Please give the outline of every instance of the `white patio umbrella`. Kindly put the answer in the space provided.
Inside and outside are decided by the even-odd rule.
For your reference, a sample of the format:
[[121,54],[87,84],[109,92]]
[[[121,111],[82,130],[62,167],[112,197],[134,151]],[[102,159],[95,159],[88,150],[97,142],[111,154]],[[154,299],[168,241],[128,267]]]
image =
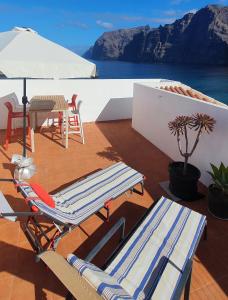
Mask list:
[[[22,99],[24,116],[23,125],[23,157],[17,155],[13,157],[12,161],[19,167],[28,168],[32,162],[30,158],[29,162],[26,158],[26,105],[28,102],[26,94],[26,78],[51,78],[55,79],[78,78],[90,78],[96,76],[96,65],[86,60],[67,49],[41,36],[36,32],[30,28],[15,27],[13,30],[0,33],[0,75],[9,78],[23,78],[23,95]],[[24,168],[25,178],[31,176],[29,170]]]
[[74,78],[88,78],[95,77],[96,73],[96,65],[86,60],[67,49],[41,36],[36,32],[30,28],[25,28],[15,27],[13,30],[0,33],[0,74],[8,78],[24,78],[24,86],[22,101],[24,107],[23,144],[23,156],[26,157],[26,117],[25,119],[26,111],[26,105],[28,102],[26,94],[26,78],[51,78],[55,79]]
[[41,36],[30,28],[22,28],[16,27],[11,31],[0,33],[0,72],[4,74],[8,78],[59,78],[57,79],[65,78],[86,78],[95,77],[96,73],[96,65],[77,55],[71,51]]

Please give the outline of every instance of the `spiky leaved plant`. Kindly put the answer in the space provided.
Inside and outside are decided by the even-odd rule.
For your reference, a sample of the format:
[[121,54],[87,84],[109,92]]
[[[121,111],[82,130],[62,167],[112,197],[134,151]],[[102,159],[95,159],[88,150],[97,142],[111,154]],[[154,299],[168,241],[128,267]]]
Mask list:
[[228,195],[228,165],[226,168],[222,161],[219,167],[218,167],[212,164],[211,163],[212,172],[208,171],[208,172],[211,176],[215,186],[221,190],[226,194]]
[[[177,116],[174,121],[168,122],[168,126],[172,134],[177,137],[178,148],[180,153],[184,158],[184,162],[183,175],[187,175],[187,166],[189,157],[191,157],[197,146],[201,135],[204,132],[210,133],[213,131],[216,121],[211,117],[205,114],[198,113],[190,116]],[[196,131],[196,137],[191,149],[191,151],[189,145],[188,130],[192,130]],[[182,144],[186,144],[183,151]],[[181,144],[181,137],[184,142],[183,141]]]

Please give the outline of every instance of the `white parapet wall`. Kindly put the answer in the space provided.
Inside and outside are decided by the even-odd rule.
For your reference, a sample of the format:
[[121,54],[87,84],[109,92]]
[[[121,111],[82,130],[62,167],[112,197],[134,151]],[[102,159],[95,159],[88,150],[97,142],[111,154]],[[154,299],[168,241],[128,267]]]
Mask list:
[[[134,82],[147,82],[153,86],[157,86],[167,81],[164,80],[156,79],[97,79],[53,80],[41,80],[31,79],[27,81],[27,95],[29,100],[36,95],[64,95],[66,99],[70,99],[73,93],[78,94],[78,100],[82,100],[81,112],[82,118],[84,122],[102,121],[124,119],[128,119],[132,117],[132,108],[133,86]],[[2,79],[0,82],[0,129],[5,129],[7,120],[7,111],[3,103],[10,97],[5,97],[5,96],[13,93],[14,97],[18,99],[20,105],[23,91],[23,80],[18,80]],[[45,118],[45,116],[41,116],[42,122]]]
[[[199,143],[194,153],[189,162],[198,167],[201,171],[201,182],[207,185],[210,183],[210,177],[207,172],[210,168],[210,163],[213,163],[217,165],[222,161],[225,165],[228,165],[228,108],[194,99],[155,88],[149,84],[137,83],[134,86],[133,107],[132,124],[133,128],[137,131],[172,159],[179,162],[182,158],[179,153],[176,139],[177,138],[170,134],[168,127],[168,122],[174,120],[177,115],[190,115],[196,113],[204,113],[209,115],[217,121],[213,132],[209,135],[206,133],[201,136]],[[194,138],[194,133],[190,133],[190,141],[192,142]]]

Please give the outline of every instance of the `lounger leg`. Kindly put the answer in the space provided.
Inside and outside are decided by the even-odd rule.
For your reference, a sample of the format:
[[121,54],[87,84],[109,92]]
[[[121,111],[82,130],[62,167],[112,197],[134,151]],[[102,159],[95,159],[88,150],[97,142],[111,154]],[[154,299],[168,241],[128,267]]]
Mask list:
[[[50,240],[44,231],[41,226],[34,217],[29,217],[27,220],[26,224],[24,226],[24,232],[27,238],[36,252],[40,254],[43,250],[44,252],[44,247],[42,245],[40,241],[40,237],[45,237],[46,240],[49,244]],[[30,227],[30,225],[31,223],[34,227],[35,233]]]
[[133,192],[139,194],[143,196],[144,194],[144,181],[142,181],[141,183],[140,181],[141,189],[142,190],[139,190],[134,187],[132,189]]
[[109,222],[110,214],[110,212],[111,200],[109,200],[105,202],[104,207],[106,209],[107,213],[106,221]]
[[106,221],[109,222],[110,216],[110,211],[109,207],[105,207],[105,208],[107,212]]
[[142,181],[141,184],[141,195],[144,195],[144,181]]
[[50,240],[43,230],[41,226],[36,220],[33,216],[32,218],[31,218],[35,225],[39,230],[40,231],[42,236],[44,236],[47,242],[50,242]]
[[191,271],[190,271],[188,279],[185,286],[184,296],[184,300],[189,300],[190,290],[191,280],[192,268]]
[[29,224],[31,220],[30,216],[24,226],[23,230],[28,240],[33,248],[37,253],[41,253],[44,250],[37,237],[32,231],[29,227]]

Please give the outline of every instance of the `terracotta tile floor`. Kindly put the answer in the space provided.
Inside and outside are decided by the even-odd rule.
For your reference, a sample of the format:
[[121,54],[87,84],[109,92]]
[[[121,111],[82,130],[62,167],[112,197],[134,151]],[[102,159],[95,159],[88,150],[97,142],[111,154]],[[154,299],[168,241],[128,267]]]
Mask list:
[[[170,159],[132,129],[130,121],[117,121],[119,122],[95,123],[85,124],[86,145],[82,145],[76,136],[71,137],[67,151],[60,144],[57,135],[55,141],[48,139],[52,136],[44,129],[42,134],[36,133],[35,137],[36,143],[36,153],[32,155],[30,151],[28,154],[33,157],[37,166],[37,174],[33,177],[33,181],[39,182],[50,192],[94,170],[105,167],[119,160],[123,161],[144,174],[147,178],[145,186],[146,190],[144,197],[134,194],[130,198],[123,196],[113,202],[111,219],[109,223],[104,223],[98,216],[94,215],[73,232],[61,240],[57,251],[65,256],[70,252],[74,252],[81,257],[85,256],[88,252],[120,216],[125,216],[127,220],[127,230],[129,230],[150,204],[156,199],[165,194],[158,183],[168,179],[167,168]],[[64,299],[66,292],[64,288],[55,276],[41,263],[35,263],[35,255],[20,226],[20,222],[13,223],[6,220],[0,220],[0,299]],[[194,263],[191,291],[191,299],[227,299],[228,289],[228,222],[217,220],[208,215],[206,198],[192,203],[182,203],[208,216],[208,240],[200,243]],[[7,152],[2,149],[4,135],[2,131],[0,135],[0,162],[1,166],[0,173],[0,178],[10,178],[12,170],[10,159],[13,153],[21,153],[21,145],[17,142],[11,143]],[[12,184],[0,181],[0,188],[7,197],[13,208],[22,210],[26,207],[21,197],[16,192]],[[114,243],[110,243],[109,247],[104,250],[102,254],[97,257],[95,262],[99,265],[112,249]],[[200,188],[205,192],[205,187]]]

